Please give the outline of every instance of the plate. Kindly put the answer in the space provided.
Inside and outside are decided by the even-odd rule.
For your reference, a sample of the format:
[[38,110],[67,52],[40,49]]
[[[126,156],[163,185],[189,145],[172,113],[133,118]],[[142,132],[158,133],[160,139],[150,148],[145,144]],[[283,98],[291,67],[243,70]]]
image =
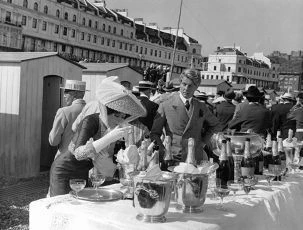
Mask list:
[[73,191],[69,192],[72,196],[81,200],[91,201],[98,202],[103,202],[110,201],[119,200],[123,198],[123,193],[119,191],[114,189],[110,189],[102,188],[97,189],[98,193],[101,196],[97,197],[96,194],[96,190],[93,188],[86,188],[78,192],[78,197],[76,197],[76,193]]

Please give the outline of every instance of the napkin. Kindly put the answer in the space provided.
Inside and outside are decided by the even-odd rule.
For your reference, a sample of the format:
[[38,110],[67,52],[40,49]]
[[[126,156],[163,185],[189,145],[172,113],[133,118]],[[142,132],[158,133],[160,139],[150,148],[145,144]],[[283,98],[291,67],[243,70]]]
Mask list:
[[138,163],[140,159],[139,153],[137,147],[134,145],[130,145],[124,150],[120,149],[118,153],[117,154],[117,162],[119,162],[121,164],[138,164]]

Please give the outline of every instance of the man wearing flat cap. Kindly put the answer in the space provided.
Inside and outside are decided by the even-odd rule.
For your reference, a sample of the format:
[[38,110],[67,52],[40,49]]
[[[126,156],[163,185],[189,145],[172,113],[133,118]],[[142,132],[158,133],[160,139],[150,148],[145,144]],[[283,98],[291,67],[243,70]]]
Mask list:
[[201,78],[199,72],[194,69],[185,69],[180,76],[180,92],[173,92],[169,98],[160,104],[151,132],[151,138],[156,141],[160,148],[160,163],[163,159],[164,151],[164,147],[160,137],[161,137],[164,128],[167,135],[172,137],[172,153],[174,161],[186,161],[188,138],[195,138],[195,156],[198,164],[202,160],[207,160],[208,156],[203,149],[207,143],[208,145],[212,134],[222,130],[218,120],[209,110],[205,104],[193,97],[194,93],[197,89],[201,82]]
[[271,128],[271,117],[272,119],[271,113],[265,106],[260,103],[260,100],[263,95],[256,86],[250,86],[244,94],[246,96],[248,103],[244,103],[243,105],[234,118],[230,122],[228,126],[231,129],[236,129],[237,131],[244,132],[251,130],[255,133],[259,134],[265,137],[267,133]]
[[71,140],[73,135],[72,125],[82,110],[86,103],[83,99],[86,89],[86,83],[81,81],[73,80],[66,80],[65,85],[62,89],[64,89],[64,99],[66,106],[58,109],[53,124],[52,128],[49,135],[49,142],[51,146],[58,146],[58,150],[55,158],[60,154],[66,151]]
[[288,130],[291,129],[295,132],[296,126],[296,122],[293,120],[287,118],[287,114],[289,113],[292,108],[294,104],[294,98],[292,94],[290,93],[286,93],[281,96],[281,101],[279,104],[273,105],[271,110],[272,110],[273,115],[272,128],[274,134],[278,131],[276,130],[281,130],[281,135],[283,139],[287,138],[288,134]]

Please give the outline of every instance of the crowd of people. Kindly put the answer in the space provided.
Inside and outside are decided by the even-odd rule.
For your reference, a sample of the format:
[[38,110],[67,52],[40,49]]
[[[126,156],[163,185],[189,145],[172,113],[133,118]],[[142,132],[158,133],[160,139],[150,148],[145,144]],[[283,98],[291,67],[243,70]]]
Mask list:
[[96,93],[96,100],[85,104],[83,99],[85,92],[85,82],[71,80],[67,80],[64,87],[64,97],[66,101],[66,106],[58,110],[49,137],[50,144],[59,148],[50,171],[50,186],[49,195],[54,196],[69,193],[69,180],[75,178],[88,180],[88,176],[91,169],[99,171],[107,177],[112,177],[116,171],[115,153],[124,146],[123,141],[131,126],[133,128],[135,143],[139,147],[146,134],[159,146],[160,162],[164,160],[165,148],[163,144],[163,136],[169,136],[173,139],[171,149],[174,162],[184,161],[186,157],[187,139],[195,138],[195,156],[198,163],[211,157],[217,157],[212,153],[211,142],[211,136],[215,133],[232,129],[242,132],[253,132],[265,137],[268,132],[274,134],[281,129],[282,138],[286,138],[289,129],[293,129],[298,140],[302,141],[303,135],[303,92],[297,95],[297,102],[290,93],[286,93],[280,97],[280,101],[275,103],[270,102],[264,93],[260,92],[256,86],[250,86],[243,94],[235,93],[232,88],[225,92],[221,92],[214,98],[198,91],[201,80],[199,72],[194,69],[186,69],[180,75],[180,85],[177,87],[165,81],[166,68],[158,69],[153,68],[145,71],[144,78],[138,85],[133,87],[129,81],[119,81],[119,77],[109,77],[102,81]]

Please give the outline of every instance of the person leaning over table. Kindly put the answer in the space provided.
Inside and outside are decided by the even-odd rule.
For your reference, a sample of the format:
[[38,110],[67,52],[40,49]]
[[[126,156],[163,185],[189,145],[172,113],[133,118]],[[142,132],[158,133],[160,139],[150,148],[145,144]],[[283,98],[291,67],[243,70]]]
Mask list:
[[100,108],[100,113],[95,113],[87,116],[80,122],[67,151],[56,158],[51,167],[50,174],[50,196],[66,194],[70,191],[69,182],[70,179],[84,179],[88,180],[88,174],[90,169],[94,167],[96,171],[98,171],[108,177],[112,177],[116,168],[113,162],[112,155],[109,154],[108,149],[113,147],[115,142],[125,136],[129,129],[126,123],[146,114],[146,110],[134,95],[123,87],[118,81],[118,77],[109,77],[102,81],[97,91],[96,96],[99,102]]
[[62,153],[66,151],[71,140],[73,136],[72,125],[75,120],[82,110],[86,103],[83,99],[86,89],[86,83],[81,81],[73,80],[66,80],[64,88],[64,98],[66,105],[65,107],[59,108],[56,114],[53,124],[52,128],[49,134],[49,142],[51,146],[58,146],[58,150],[56,154],[55,158]]
[[202,160],[207,160],[208,156],[203,149],[206,144],[209,144],[212,134],[222,130],[222,128],[218,120],[209,110],[206,105],[195,98],[193,98],[194,93],[197,89],[201,82],[201,78],[198,71],[194,69],[185,69],[180,76],[180,88],[179,92],[173,92],[170,97],[159,105],[159,109],[155,118],[151,132],[151,139],[156,141],[160,148],[160,162],[163,161],[164,152],[164,147],[161,138],[163,127],[165,130],[167,135],[171,136],[172,140],[172,151],[173,157],[176,162],[181,161],[185,161],[186,155],[187,142],[188,138],[194,138],[196,142],[195,149],[195,156],[198,163]]

